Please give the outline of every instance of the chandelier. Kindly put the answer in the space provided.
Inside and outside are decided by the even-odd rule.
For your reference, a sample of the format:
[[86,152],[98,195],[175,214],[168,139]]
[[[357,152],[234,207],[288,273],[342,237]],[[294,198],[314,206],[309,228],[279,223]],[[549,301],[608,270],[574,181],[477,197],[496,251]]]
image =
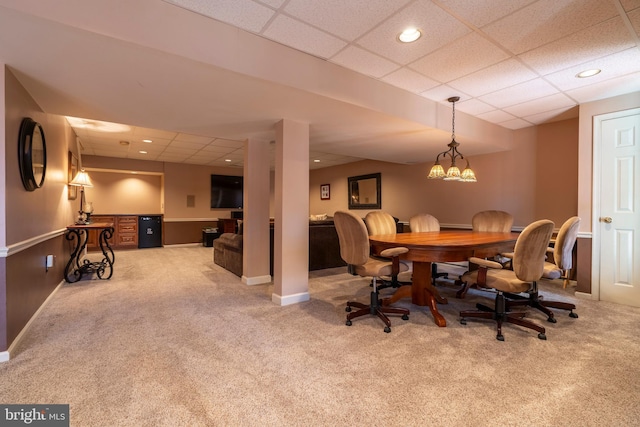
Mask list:
[[[449,181],[476,182],[477,180],[474,172],[470,167],[469,162],[458,150],[459,143],[455,139],[455,104],[460,98],[457,96],[448,98],[448,101],[452,103],[453,107],[452,122],[452,140],[448,145],[449,149],[437,155],[435,162],[428,175],[428,179],[442,179]],[[440,157],[444,157],[449,156],[451,160],[451,164],[446,173],[440,163]],[[456,165],[456,161],[457,157],[461,160],[466,160],[466,166],[462,173]]]

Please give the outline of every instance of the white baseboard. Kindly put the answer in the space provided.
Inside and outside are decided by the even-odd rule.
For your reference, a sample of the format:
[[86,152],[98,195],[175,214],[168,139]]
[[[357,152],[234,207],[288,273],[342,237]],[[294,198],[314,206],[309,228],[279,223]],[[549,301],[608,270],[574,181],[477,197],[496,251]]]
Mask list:
[[293,294],[292,295],[282,296],[276,294],[272,294],[272,302],[273,302],[281,306],[285,306],[307,301],[310,299],[310,295],[307,291],[303,293]]
[[272,277],[269,275],[258,276],[252,277],[248,277],[243,275],[242,278],[242,282],[245,284],[250,286],[255,285],[263,284],[267,283],[271,283]]
[[594,299],[592,294],[590,293],[588,293],[580,292],[577,291],[573,294],[578,298],[592,300]]
[[10,355],[19,343],[30,326],[47,304],[53,296],[58,290],[66,281],[62,280],[51,293],[29,320],[17,336],[13,341],[9,347],[7,351],[0,352],[0,363],[5,362],[10,360]]

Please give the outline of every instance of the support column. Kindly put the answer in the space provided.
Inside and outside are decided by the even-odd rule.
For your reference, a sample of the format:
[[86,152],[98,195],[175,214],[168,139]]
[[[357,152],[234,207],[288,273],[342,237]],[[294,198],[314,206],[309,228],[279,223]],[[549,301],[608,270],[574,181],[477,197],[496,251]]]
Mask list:
[[274,253],[274,292],[271,300],[280,305],[287,305],[309,300],[308,284],[309,230],[309,124],[284,119],[276,124],[276,151],[275,196]]
[[248,285],[271,283],[270,266],[270,240],[269,217],[270,178],[269,141],[249,139],[244,144],[244,189],[243,230],[243,271],[242,282]]

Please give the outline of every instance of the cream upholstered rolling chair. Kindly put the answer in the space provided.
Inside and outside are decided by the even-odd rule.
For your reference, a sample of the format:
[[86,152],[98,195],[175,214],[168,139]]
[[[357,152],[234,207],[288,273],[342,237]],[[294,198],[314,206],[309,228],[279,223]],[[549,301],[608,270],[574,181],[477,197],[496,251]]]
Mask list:
[[[410,228],[412,232],[425,232],[440,231],[440,224],[437,218],[429,214],[423,213],[412,216],[409,220]],[[442,277],[448,278],[448,274],[445,272],[437,272],[437,264],[434,262],[431,269],[432,283],[435,287],[437,278]]]
[[[565,221],[558,232],[553,248],[547,248],[547,253],[552,252],[555,263],[545,262],[542,278],[553,279],[563,278],[566,287],[569,272],[572,267],[572,252],[577,236],[581,218],[574,216]],[[536,288],[527,292],[526,296],[517,294],[513,295],[507,295],[507,307],[522,306],[530,306],[539,310],[547,315],[547,320],[552,323],[557,323],[554,315],[550,308],[569,310],[569,316],[573,318],[578,318],[578,314],[572,311],[576,308],[575,304],[558,301],[552,301],[541,298]]]
[[467,283],[471,282],[487,288],[492,288],[497,291],[494,309],[481,304],[477,304],[478,311],[460,311],[460,323],[466,324],[466,318],[475,318],[494,319],[497,324],[497,339],[503,342],[502,327],[503,322],[515,324],[538,331],[538,338],[546,340],[545,328],[523,318],[526,313],[508,311],[506,294],[524,292],[536,287],[536,283],[542,276],[544,269],[545,255],[549,240],[553,232],[554,222],[547,220],[540,220],[531,224],[524,229],[518,238],[515,246],[513,262],[513,270],[504,269],[500,263],[493,261],[473,257],[469,259],[479,266],[478,270],[467,272],[462,276],[462,280]]
[[553,279],[563,278],[563,289],[569,284],[569,280],[573,259],[573,250],[578,234],[581,218],[574,216],[564,222],[557,234],[554,245],[547,250],[553,257],[553,263],[549,262],[545,263],[544,278]]
[[[486,210],[475,213],[472,219],[472,230],[478,232],[512,232],[513,216],[508,212],[497,210]],[[472,284],[463,284],[456,294],[456,298],[464,298],[469,288],[476,286]],[[507,260],[501,257],[501,258],[495,260],[503,264]]]
[[[393,216],[386,212],[382,211],[371,211],[365,216],[364,221],[369,235],[390,234],[397,234],[397,223]],[[392,287],[396,288],[409,283],[403,283],[398,280],[397,274],[390,276],[390,280],[381,279],[382,283],[377,287],[380,289],[388,287]],[[412,266],[411,262],[403,260],[399,262],[407,266],[408,270],[411,270]]]
[[[409,251],[402,247],[386,249],[380,254],[391,259],[391,261],[371,257],[370,252],[369,236],[365,224],[361,218],[347,211],[335,211],[334,216],[334,222],[339,239],[341,257],[348,265],[349,272],[354,275],[373,278],[373,288],[370,295],[370,304],[348,301],[346,311],[350,313],[347,316],[346,325],[350,326],[353,319],[367,314],[376,315],[385,323],[384,331],[389,333],[391,324],[387,314],[396,314],[401,315],[403,320],[408,320],[409,309],[382,306],[378,293],[377,280],[382,276],[387,276],[409,270],[406,265],[399,262],[398,256]],[[355,312],[351,311],[352,307],[357,308]]]

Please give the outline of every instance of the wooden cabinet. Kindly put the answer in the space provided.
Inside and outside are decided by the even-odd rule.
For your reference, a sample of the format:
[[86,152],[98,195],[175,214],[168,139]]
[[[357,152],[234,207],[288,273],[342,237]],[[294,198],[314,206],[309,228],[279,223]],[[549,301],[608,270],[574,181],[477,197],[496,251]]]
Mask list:
[[[92,215],[92,222],[109,222],[114,224],[114,233],[109,242],[113,249],[129,249],[138,248],[138,216],[130,215]],[[98,233],[96,230],[89,230],[87,246],[87,250],[92,251],[99,250]]]
[[117,219],[117,223],[115,236],[115,246],[119,248],[138,248],[138,216],[119,216]]

